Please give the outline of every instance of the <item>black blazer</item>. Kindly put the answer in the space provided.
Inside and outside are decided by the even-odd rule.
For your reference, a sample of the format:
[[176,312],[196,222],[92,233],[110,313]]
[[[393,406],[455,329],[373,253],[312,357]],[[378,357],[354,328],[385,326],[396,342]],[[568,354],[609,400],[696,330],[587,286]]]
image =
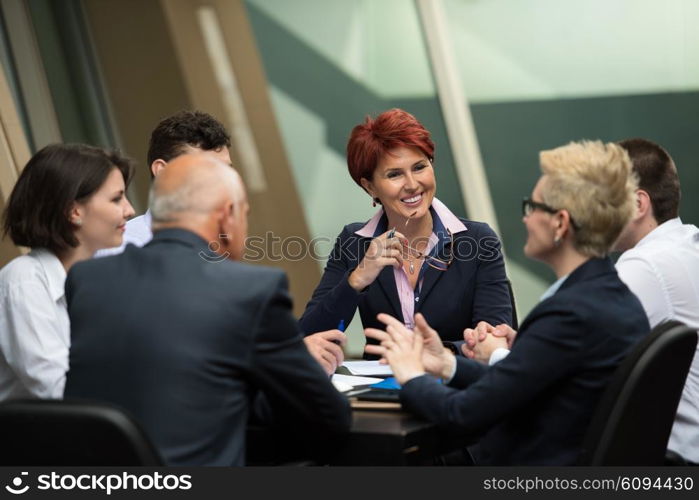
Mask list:
[[[426,266],[423,285],[414,312],[421,312],[445,341],[463,341],[463,329],[474,327],[479,321],[484,320],[494,325],[512,322],[512,310],[507,278],[499,239],[487,224],[460,219],[468,230],[453,234],[453,245],[448,243],[439,256],[446,260],[453,253],[453,262],[445,272]],[[355,234],[365,223],[352,223],[343,229],[328,260],[323,276],[300,320],[302,330],[307,334],[337,328],[341,319],[348,326],[358,306],[363,326],[383,329],[384,325],[375,318],[382,311],[402,320],[403,316],[392,266],[385,267],[374,282],[359,294],[348,284],[348,275],[361,263],[371,239]]]
[[259,389],[265,392],[267,406],[278,420],[293,426],[304,422],[316,435],[348,431],[351,415],[348,400],[334,389],[325,373],[308,352],[292,312],[285,274],[279,270],[229,261],[206,253],[207,243],[197,235],[177,228],[159,231],[144,249],[129,245],[123,254],[75,264],[67,277],[66,294],[71,322],[70,368],[65,389],[65,398],[87,398],[111,402],[127,410],[139,421],[169,465],[244,465],[245,432],[252,401]]
[[457,372],[449,387],[440,385],[433,377],[423,376],[408,381],[401,392],[402,403],[409,410],[441,425],[477,436],[485,434],[474,450],[476,464],[507,465],[570,465],[576,463],[585,433],[596,405],[612,374],[634,344],[649,332],[649,324],[640,302],[620,280],[610,259],[591,259],[576,269],[553,296],[539,303],[522,323],[509,356],[490,368],[466,358],[457,359]]

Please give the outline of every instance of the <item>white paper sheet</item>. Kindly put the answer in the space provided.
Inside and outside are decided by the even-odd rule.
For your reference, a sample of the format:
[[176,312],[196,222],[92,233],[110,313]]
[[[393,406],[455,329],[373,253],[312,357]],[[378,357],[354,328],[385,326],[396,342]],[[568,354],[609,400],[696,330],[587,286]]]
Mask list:
[[331,379],[333,384],[343,393],[347,390],[339,388],[343,386],[348,386],[352,388],[359,386],[364,386],[369,385],[380,382],[384,379],[372,377],[365,377],[349,375],[339,374],[334,374]]
[[389,365],[381,365],[378,360],[374,361],[345,361],[343,365],[345,367],[349,370],[352,375],[367,376],[391,376],[393,373]]

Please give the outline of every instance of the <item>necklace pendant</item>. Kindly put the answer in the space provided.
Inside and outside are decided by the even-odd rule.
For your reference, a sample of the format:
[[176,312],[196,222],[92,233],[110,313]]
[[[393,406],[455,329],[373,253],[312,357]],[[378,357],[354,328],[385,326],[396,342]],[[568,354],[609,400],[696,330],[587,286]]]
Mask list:
[[415,270],[414,266],[414,262],[411,260],[409,264],[409,270],[410,274],[414,274],[414,270]]

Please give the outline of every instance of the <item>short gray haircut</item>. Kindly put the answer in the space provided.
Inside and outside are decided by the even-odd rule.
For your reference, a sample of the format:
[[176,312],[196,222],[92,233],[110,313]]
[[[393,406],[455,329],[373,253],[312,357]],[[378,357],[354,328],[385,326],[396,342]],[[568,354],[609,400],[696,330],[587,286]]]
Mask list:
[[164,191],[158,181],[159,177],[156,177],[149,191],[149,209],[154,223],[166,223],[176,221],[184,214],[206,214],[216,209],[221,202],[223,193],[237,206],[244,201],[244,191],[239,174],[231,167],[222,163],[216,163],[215,165],[197,166],[192,166],[184,180],[174,189]]

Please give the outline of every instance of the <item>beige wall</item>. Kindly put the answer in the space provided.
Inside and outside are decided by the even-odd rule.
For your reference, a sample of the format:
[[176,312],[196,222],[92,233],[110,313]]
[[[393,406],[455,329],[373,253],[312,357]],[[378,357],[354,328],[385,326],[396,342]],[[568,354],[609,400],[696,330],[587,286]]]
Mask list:
[[[29,159],[30,155],[25,135],[20,123],[17,111],[2,67],[0,67],[0,207],[4,213],[5,203],[9,196],[20,171]],[[3,266],[13,258],[19,255],[22,249],[15,247],[10,238],[3,238],[0,242],[0,267]]]
[[[236,126],[226,108],[225,93],[217,80],[197,19],[196,8],[209,5],[214,8],[223,33],[230,64],[235,75],[266,183],[263,190],[250,192],[250,234],[262,236],[271,231],[279,238],[294,236],[309,240],[309,234],[290,168],[268,96],[266,80],[242,0],[164,0],[160,2],[145,2],[138,0],[91,0],[85,3],[88,20],[125,152],[142,162],[131,194],[138,206],[145,210],[147,190],[150,181],[145,163],[147,143],[151,130],[160,119],[181,109],[200,109],[218,117],[232,132]],[[289,275],[296,313],[300,314],[320,277],[317,263],[307,256],[299,261],[282,260],[273,262],[267,259],[258,263],[284,268]],[[234,142],[232,153],[234,166],[242,167],[244,159]],[[246,177],[245,168],[240,168],[242,175]]]
[[130,190],[132,201],[137,211],[145,211],[150,178],[146,157],[150,132],[161,119],[182,109],[192,108],[192,103],[184,86],[160,2],[136,0],[91,0],[83,3],[101,71],[107,87],[106,92],[111,103],[117,129],[122,142],[121,146],[127,154],[139,162],[137,173]]

